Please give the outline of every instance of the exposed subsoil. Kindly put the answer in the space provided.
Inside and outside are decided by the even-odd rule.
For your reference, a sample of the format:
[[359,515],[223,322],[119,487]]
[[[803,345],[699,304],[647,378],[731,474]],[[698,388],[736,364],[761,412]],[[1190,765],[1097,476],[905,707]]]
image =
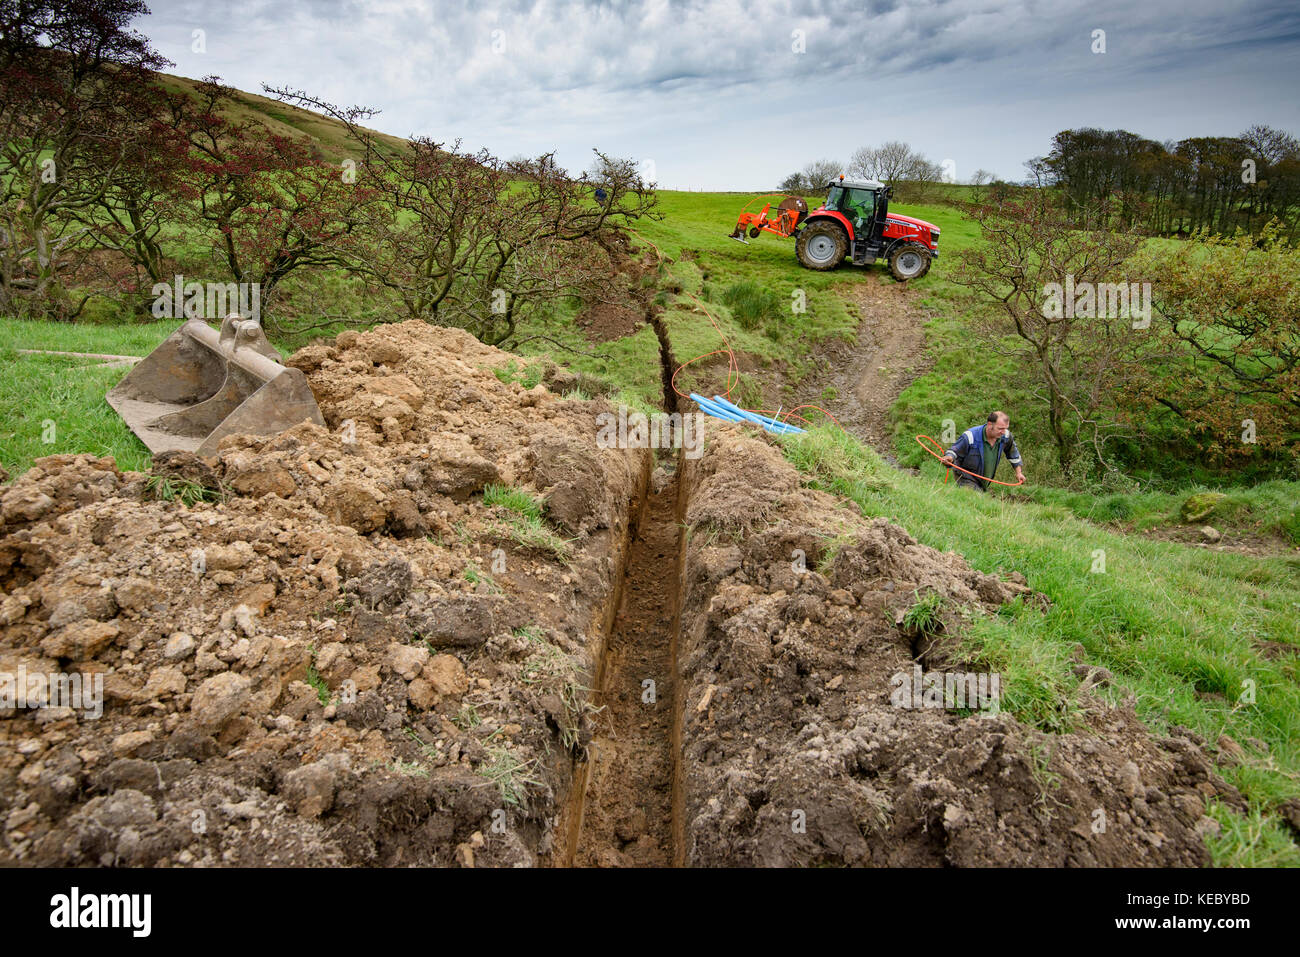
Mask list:
[[636,519],[619,607],[608,642],[595,704],[600,710],[589,751],[582,826],[572,862],[580,866],[668,866],[673,860],[674,707],[676,700],[675,658],[681,529],[678,523],[678,480],[660,474],[661,488],[651,490]]
[[[988,715],[939,706],[906,707],[891,700],[899,676],[924,671],[987,673],[992,669],[959,658],[956,640],[968,623],[1020,595],[1041,604],[1022,574],[1001,579],[971,569],[960,556],[923,546],[885,519],[868,520],[830,495],[804,488],[797,473],[770,444],[725,425],[713,429],[707,453],[683,476],[690,490],[680,658],[683,699],[682,764],[684,855],[690,865],[1047,866],[1200,865],[1209,861],[1201,835],[1218,827],[1204,812],[1214,797],[1240,810],[1242,797],[1214,773],[1215,748],[1185,728],[1154,738],[1126,702],[1115,704],[1094,690],[1111,681],[1108,673],[1089,669],[1074,731],[1061,734],[1040,733],[1004,712]],[[933,592],[943,600],[941,640],[922,641],[899,625],[917,596]]]
[[[704,456],[651,476],[651,450],[597,448],[595,415],[612,410],[605,400],[574,401],[497,379],[511,357],[462,333],[412,321],[301,349],[288,362],[307,373],[328,427],[303,425],[273,437],[228,436],[214,460],[159,456],[152,478],[183,479],[224,498],[218,502],[157,501],[147,477],[93,456],[48,456],[0,494],[0,673],[102,675],[106,695],[102,717],[67,707],[0,708],[0,864],[87,865],[821,865],[1203,865],[1208,799],[1243,807],[1241,796],[1214,773],[1215,748],[1184,728],[1154,739],[1126,704],[1083,690],[1075,731],[1045,735],[1012,718],[891,704],[892,677],[913,668],[986,670],[954,656],[968,622],[1018,598],[1041,605],[1025,575],[989,576],[828,494],[810,490],[770,442],[729,424],[708,423]],[[542,499],[550,545],[519,535],[516,516],[482,498],[488,484],[514,486]],[[903,611],[931,591],[942,599],[942,642],[924,644],[900,625]]]

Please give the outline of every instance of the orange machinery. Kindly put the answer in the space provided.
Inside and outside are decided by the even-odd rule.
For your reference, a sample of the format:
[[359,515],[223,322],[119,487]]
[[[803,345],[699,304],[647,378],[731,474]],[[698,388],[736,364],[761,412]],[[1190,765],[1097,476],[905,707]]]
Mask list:
[[[756,197],[747,204],[739,215],[737,225],[729,237],[746,244],[745,234],[747,231],[750,238],[757,238],[761,232],[766,231],[784,238],[792,236],[795,230],[808,213],[808,204],[803,198],[781,194],[769,194]],[[772,211],[772,203],[766,202],[758,213],[748,211],[753,204],[761,200],[769,200],[781,195],[781,201],[776,207],[775,215],[769,215]]]

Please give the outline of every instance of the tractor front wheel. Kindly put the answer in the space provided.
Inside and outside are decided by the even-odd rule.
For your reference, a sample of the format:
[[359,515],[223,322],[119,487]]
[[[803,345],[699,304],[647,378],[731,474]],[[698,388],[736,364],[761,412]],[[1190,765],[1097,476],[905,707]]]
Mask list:
[[796,249],[798,261],[806,268],[822,271],[834,269],[844,259],[847,248],[847,239],[843,230],[839,225],[831,222],[814,222],[803,229],[797,238]]
[[909,244],[897,248],[889,255],[888,262],[892,274],[896,280],[903,282],[924,276],[929,270],[931,263],[931,254],[922,246]]

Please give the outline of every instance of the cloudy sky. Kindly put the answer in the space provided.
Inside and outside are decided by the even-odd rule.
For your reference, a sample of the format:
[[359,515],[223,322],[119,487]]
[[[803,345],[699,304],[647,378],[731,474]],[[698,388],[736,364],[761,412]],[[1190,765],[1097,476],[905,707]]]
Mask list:
[[306,89],[333,103],[379,108],[372,126],[396,135],[423,134],[508,156],[557,150],[563,166],[586,168],[592,147],[642,161],[664,188],[763,190],[814,158],[846,159],[856,147],[903,139],[937,162],[950,161],[960,181],[981,167],[1010,180],[1024,177],[1023,160],[1046,152],[1055,131],[1078,126],[1126,128],[1158,140],[1236,133],[1257,122],[1300,133],[1300,4],[1292,0],[629,0],[201,0],[150,0],[152,14],[137,25],[184,76],[218,75],[236,87],[259,93],[262,83]]

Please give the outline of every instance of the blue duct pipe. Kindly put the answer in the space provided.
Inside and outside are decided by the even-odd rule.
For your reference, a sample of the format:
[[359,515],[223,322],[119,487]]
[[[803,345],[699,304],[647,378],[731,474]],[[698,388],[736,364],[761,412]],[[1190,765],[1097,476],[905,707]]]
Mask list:
[[721,396],[714,395],[714,402],[723,408],[741,416],[746,420],[762,426],[769,431],[780,434],[803,433],[804,430],[784,422],[780,422],[771,417],[759,415],[743,409]]
[[759,425],[768,431],[777,434],[801,433],[803,430],[745,411],[725,400],[718,401],[720,397],[710,399],[693,392],[690,397],[708,414],[714,417],[733,422],[746,422]]
[[737,422],[742,421],[741,416],[723,408],[713,401],[692,392],[691,397],[700,407],[704,411],[712,416],[728,421]]

